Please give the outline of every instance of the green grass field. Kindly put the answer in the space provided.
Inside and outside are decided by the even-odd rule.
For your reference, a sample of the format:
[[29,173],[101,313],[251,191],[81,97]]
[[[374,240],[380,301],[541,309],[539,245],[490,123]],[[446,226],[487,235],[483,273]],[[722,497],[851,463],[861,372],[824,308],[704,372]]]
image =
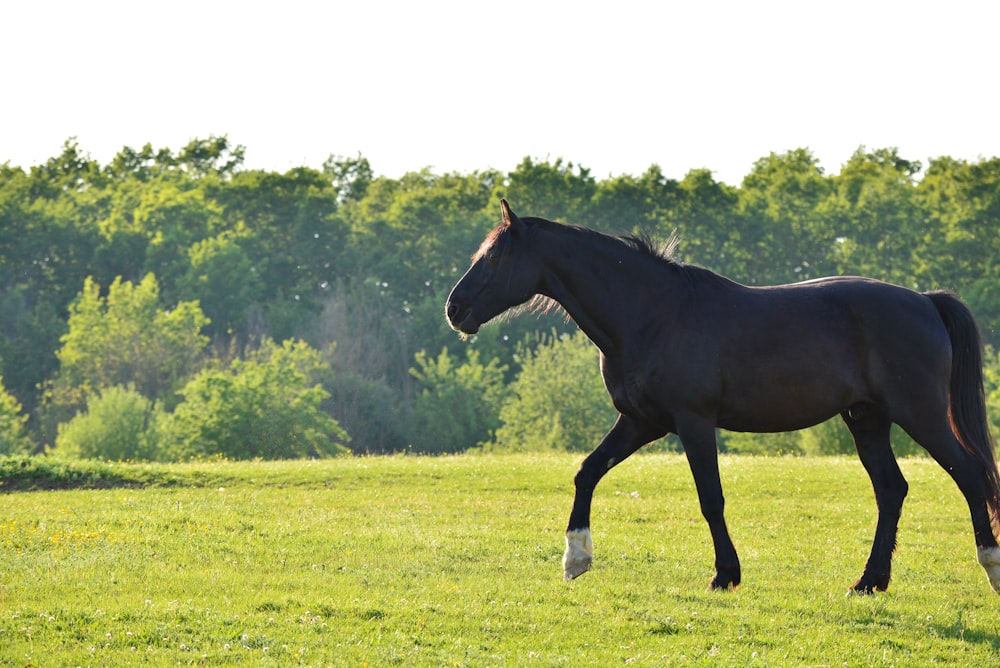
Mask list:
[[[743,562],[743,585],[735,593],[707,591],[713,556],[686,462],[675,455],[636,456],[611,472],[598,488],[594,508],[594,570],[569,583],[562,581],[560,559],[579,455],[357,458],[310,462],[193,464],[180,466],[107,466],[61,474],[59,487],[80,484],[112,488],[9,492],[0,496],[0,666],[218,665],[477,666],[517,665],[774,666],[994,666],[1000,664],[1000,603],[975,560],[967,509],[957,489],[938,466],[926,459],[901,462],[910,485],[890,592],[867,597],[844,595],[866,560],[875,523],[874,495],[859,462],[844,458],[722,458],[728,520]],[[51,483],[8,474],[0,490]]]

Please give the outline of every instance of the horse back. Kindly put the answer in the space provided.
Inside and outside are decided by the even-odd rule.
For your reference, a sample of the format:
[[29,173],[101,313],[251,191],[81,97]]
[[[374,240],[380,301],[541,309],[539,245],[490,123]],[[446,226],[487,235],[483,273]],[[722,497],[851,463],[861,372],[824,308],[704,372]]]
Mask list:
[[826,420],[859,401],[888,406],[914,387],[940,387],[940,380],[949,375],[951,354],[948,335],[933,303],[921,293],[872,279],[839,277],[763,288],[721,283],[692,291],[672,318],[675,326],[661,326],[662,341],[645,349],[657,352],[647,359],[646,370],[631,375],[643,379],[635,385],[656,386],[655,399],[662,413],[691,412],[713,417],[719,426],[738,431],[784,431],[806,427]]

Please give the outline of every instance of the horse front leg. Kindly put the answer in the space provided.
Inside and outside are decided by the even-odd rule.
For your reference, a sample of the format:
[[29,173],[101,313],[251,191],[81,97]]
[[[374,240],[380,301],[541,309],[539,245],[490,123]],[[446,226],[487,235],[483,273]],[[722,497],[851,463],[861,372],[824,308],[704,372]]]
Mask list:
[[613,467],[628,457],[645,444],[664,435],[664,431],[653,428],[625,415],[620,415],[615,424],[599,445],[584,461],[574,479],[575,487],[575,497],[566,533],[566,549],[563,560],[564,580],[572,580],[590,569],[593,557],[593,546],[590,528],[590,517],[593,494],[599,480]]
[[725,501],[722,488],[718,462],[718,454],[714,424],[701,420],[692,420],[679,428],[678,432],[694,478],[702,513],[708,523],[714,546],[716,572],[710,583],[711,588],[720,590],[735,589],[741,582],[741,567],[735,547],[730,537],[724,516]]

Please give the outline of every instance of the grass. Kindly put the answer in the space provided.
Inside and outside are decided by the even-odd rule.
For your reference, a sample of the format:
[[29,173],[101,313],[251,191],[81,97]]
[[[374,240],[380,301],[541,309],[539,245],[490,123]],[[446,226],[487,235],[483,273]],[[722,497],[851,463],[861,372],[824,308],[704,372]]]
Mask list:
[[616,469],[599,486],[594,505],[595,566],[570,584],[561,580],[562,536],[572,497],[572,477],[581,457],[564,455],[359,458],[313,462],[96,465],[39,471],[17,459],[0,462],[0,489],[21,491],[0,495],[0,665],[396,665],[899,666],[1000,664],[1000,603],[975,560],[967,508],[948,476],[930,460],[902,461],[909,483],[891,591],[867,597],[844,596],[867,559],[876,516],[870,485],[859,463],[847,458],[722,458],[729,524],[742,559],[744,584],[736,592],[708,592],[713,554],[684,458],[673,455],[636,456]]

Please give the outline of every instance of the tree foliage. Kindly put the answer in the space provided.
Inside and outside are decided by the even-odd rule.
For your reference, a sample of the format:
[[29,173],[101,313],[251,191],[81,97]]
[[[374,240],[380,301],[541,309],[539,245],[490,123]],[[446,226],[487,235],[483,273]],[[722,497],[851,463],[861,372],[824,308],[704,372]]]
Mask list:
[[504,383],[505,366],[501,366],[496,358],[485,364],[480,361],[477,351],[471,351],[467,360],[462,364],[445,349],[434,359],[421,350],[415,357],[416,366],[409,370],[421,388],[414,400],[411,423],[412,445],[415,451],[423,453],[455,453],[485,443],[500,423],[498,412],[507,393]]
[[53,454],[64,457],[77,457],[103,459],[115,461],[151,461],[161,458],[159,432],[164,416],[157,405],[132,388],[112,386],[93,392],[87,399],[85,410],[75,415],[69,422],[60,424]]
[[511,385],[511,398],[503,404],[500,410],[501,427],[496,431],[495,442],[498,449],[513,451],[549,450],[586,451],[593,449],[614,422],[616,414],[607,396],[599,370],[597,350],[581,331],[561,338],[552,335],[534,350],[522,347],[519,357],[521,371]]
[[[518,211],[617,233],[679,234],[681,257],[750,285],[776,284],[837,273],[873,276],[918,289],[953,288],[970,304],[990,345],[1000,345],[1000,158],[911,160],[892,148],[860,149],[830,174],[806,147],[763,156],[737,186],[716,181],[710,169],[694,169],[676,180],[654,165],[641,174],[598,178],[582,164],[527,157],[512,170],[438,174],[426,169],[393,178],[379,176],[365,157],[331,156],[319,170],[301,166],[281,173],[243,168],[244,148],[221,136],[193,140],[181,148],[127,147],[102,166],[70,138],[59,154],[28,170],[0,162],[0,369],[30,449],[52,447],[77,414],[131,403],[116,388],[127,388],[162,410],[179,435],[167,444],[177,456],[213,453],[236,457],[331,454],[347,441],[324,416],[355,437],[349,443],[356,452],[460,450],[485,441],[504,448],[593,446],[614,417],[592,362],[574,388],[575,363],[597,354],[559,314],[519,318],[481,331],[471,342],[458,346],[441,313],[443,301],[486,232],[497,223],[497,199],[508,196]],[[245,404],[227,427],[207,428],[226,393],[265,398],[264,381],[295,387],[284,394],[303,423],[296,445],[277,442],[292,426],[279,417],[264,425],[256,404]],[[723,447],[742,452],[842,450],[840,433],[825,427],[797,438],[723,435]],[[304,341],[323,361],[316,373],[282,377],[257,355],[273,355],[273,341]],[[530,380],[567,394],[560,405],[531,389]],[[562,377],[542,370],[550,358],[568,366]],[[591,401],[612,416],[605,419],[583,410]],[[1000,406],[994,391],[990,405],[994,422]],[[991,353],[988,364],[994,378],[1000,361]]]
[[171,460],[205,456],[220,456],[233,459],[278,459],[331,456],[347,452],[343,444],[349,437],[334,419],[319,409],[327,393],[321,386],[310,382],[322,369],[323,363],[318,352],[302,342],[287,341],[280,345],[268,341],[246,359],[234,360],[230,369],[206,369],[195,375],[180,392],[184,399],[176,408],[165,428],[166,449]]
[[15,454],[26,451],[30,446],[27,431],[25,426],[28,416],[24,414],[21,406],[17,399],[4,388],[2,375],[0,378],[0,455]]
[[61,337],[62,346],[56,353],[60,370],[52,384],[48,402],[57,415],[64,415],[80,408],[89,394],[113,386],[131,386],[140,394],[151,399],[174,403],[174,393],[201,365],[208,340],[200,331],[209,323],[196,302],[179,302],[170,310],[160,307],[158,282],[152,274],[147,274],[138,285],[116,278],[104,296],[100,288],[89,276],[85,281],[79,299],[70,306],[67,333]]

